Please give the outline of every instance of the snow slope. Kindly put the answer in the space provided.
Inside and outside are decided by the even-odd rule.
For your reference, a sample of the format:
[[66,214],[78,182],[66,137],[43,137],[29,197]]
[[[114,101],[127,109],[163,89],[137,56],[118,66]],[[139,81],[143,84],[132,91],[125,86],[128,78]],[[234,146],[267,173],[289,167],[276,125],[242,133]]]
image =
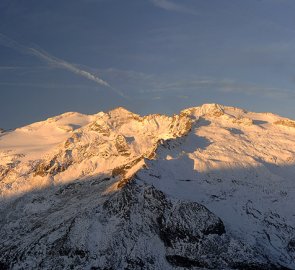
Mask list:
[[121,108],[92,115],[68,113],[8,132],[0,134],[0,215],[0,268],[23,269],[39,268],[44,269],[70,269],[74,266],[78,269],[187,269],[295,269],[295,121],[272,114],[248,112],[242,109],[214,104],[205,104],[199,107],[186,109],[171,117],[163,115],[150,115],[142,117]]

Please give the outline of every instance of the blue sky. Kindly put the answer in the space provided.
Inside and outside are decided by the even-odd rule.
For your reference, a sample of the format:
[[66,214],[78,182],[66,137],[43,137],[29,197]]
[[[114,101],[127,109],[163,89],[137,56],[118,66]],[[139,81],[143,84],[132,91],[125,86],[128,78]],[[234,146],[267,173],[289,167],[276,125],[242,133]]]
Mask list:
[[290,0],[117,0],[0,0],[0,127],[7,129],[17,127],[68,111],[78,111],[84,113],[94,113],[111,109],[118,106],[123,106],[132,111],[140,114],[155,113],[173,114],[184,108],[205,103],[218,103],[246,108],[255,111],[270,111],[295,119],[295,1]]

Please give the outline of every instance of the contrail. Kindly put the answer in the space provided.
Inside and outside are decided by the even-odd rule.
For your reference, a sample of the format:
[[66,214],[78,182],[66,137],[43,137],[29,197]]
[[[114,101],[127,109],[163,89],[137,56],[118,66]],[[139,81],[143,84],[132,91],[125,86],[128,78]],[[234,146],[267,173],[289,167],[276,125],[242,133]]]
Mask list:
[[38,50],[34,48],[27,48],[29,53],[37,57],[37,58],[41,59],[50,64],[54,66],[68,70],[76,74],[86,78],[95,82],[103,86],[110,87],[110,85],[105,81],[96,76],[89,72],[76,67],[76,66],[61,59],[59,59],[53,56],[42,50],[42,52],[40,49]]
[[107,82],[93,74],[89,72],[79,68],[76,66],[63,60],[53,56],[42,50],[24,46],[15,41],[8,37],[0,33],[0,44],[7,47],[14,49],[21,53],[26,54],[32,55],[46,62],[51,65],[55,66],[55,67],[64,69],[72,72],[83,77],[95,82],[100,85],[103,86],[107,87],[113,90],[120,95],[124,97],[125,97],[124,94],[110,86]]

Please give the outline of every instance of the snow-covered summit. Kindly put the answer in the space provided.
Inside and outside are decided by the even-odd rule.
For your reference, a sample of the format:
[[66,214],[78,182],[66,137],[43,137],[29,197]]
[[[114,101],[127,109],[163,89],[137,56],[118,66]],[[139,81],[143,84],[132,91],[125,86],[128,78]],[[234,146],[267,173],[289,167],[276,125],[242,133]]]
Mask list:
[[[0,268],[1,264],[17,269],[42,267],[48,269],[54,267],[58,260],[67,269],[75,262],[86,269],[93,267],[122,269],[126,267],[138,269],[182,269],[176,267],[211,269],[270,269],[295,268],[295,217],[293,209],[295,202],[295,121],[274,114],[249,112],[243,109],[215,104],[205,104],[201,106],[182,110],[178,115],[170,116],[156,114],[140,116],[121,107],[110,111],[89,115],[71,112],[1,134],[0,139],[0,213],[3,218],[0,224]],[[124,235],[120,228],[134,233]],[[172,213],[177,213],[174,220],[169,221]],[[115,237],[120,242],[113,242]],[[158,251],[154,252],[154,245]]]

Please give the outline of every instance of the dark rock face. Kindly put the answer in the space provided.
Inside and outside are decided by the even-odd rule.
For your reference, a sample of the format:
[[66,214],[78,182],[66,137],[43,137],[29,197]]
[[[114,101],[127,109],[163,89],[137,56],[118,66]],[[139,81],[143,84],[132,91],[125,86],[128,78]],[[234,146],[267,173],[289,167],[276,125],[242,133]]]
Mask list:
[[292,238],[289,242],[287,246],[287,251],[293,260],[295,261],[295,238]]
[[202,236],[212,234],[222,235],[225,231],[222,221],[210,212],[203,206],[196,203],[188,202],[179,202],[173,207],[167,207],[163,210],[162,214],[158,219],[158,223],[160,231],[160,238],[164,241],[165,246],[170,247],[177,246],[179,242],[183,242],[183,244],[195,242],[196,243],[200,242]]
[[171,199],[153,187],[138,180],[129,181],[120,189],[112,193],[106,193],[106,186],[115,183],[114,179],[108,178],[82,182],[30,194],[10,202],[0,209],[0,269],[201,269],[284,269],[271,263],[263,254],[259,254],[256,250],[232,238],[226,233],[223,222],[206,208],[198,203]]
[[168,255],[167,254],[166,258],[169,263],[174,266],[189,268],[194,267],[204,267],[208,266],[204,264],[203,263],[196,260],[191,259],[177,255],[172,255],[174,256]]
[[295,238],[293,239],[291,239],[288,244],[288,247],[287,248],[289,252],[295,253]]

